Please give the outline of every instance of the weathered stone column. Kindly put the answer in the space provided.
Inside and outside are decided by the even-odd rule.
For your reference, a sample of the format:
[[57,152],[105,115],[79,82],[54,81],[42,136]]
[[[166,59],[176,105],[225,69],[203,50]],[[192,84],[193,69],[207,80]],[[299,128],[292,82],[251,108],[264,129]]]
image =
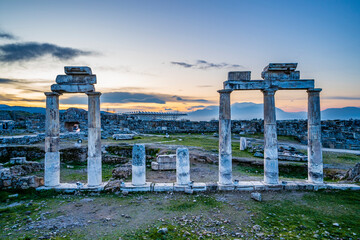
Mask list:
[[176,153],[176,184],[179,185],[188,185],[190,182],[190,170],[189,153],[188,148],[177,148]]
[[146,185],[146,167],[145,156],[146,158],[145,149],[145,145],[143,144],[136,144],[133,146],[132,153],[132,184],[136,186]]
[[240,151],[243,151],[247,149],[247,141],[246,137],[240,137]]
[[44,175],[45,179],[44,183],[46,187],[54,187],[60,185],[60,164],[59,141],[60,128],[59,121],[59,97],[61,94],[53,92],[46,92],[46,110],[45,133],[45,160]]
[[232,159],[231,136],[231,113],[230,96],[232,90],[219,90],[220,96],[219,120],[219,182],[217,182],[221,185],[233,185],[232,178]]
[[275,101],[274,97],[276,90],[274,89],[268,89],[262,91],[264,95],[264,182],[268,184],[278,184],[279,173],[278,166],[278,146],[277,137],[276,122]]
[[97,186],[101,185],[102,181],[102,171],[101,148],[101,126],[100,103],[100,98],[101,92],[87,92],[88,98],[88,160],[87,164],[88,172],[88,186]]
[[322,155],[321,132],[321,115],[320,108],[320,93],[322,89],[312,89],[307,91],[308,93],[308,180],[313,183],[323,183],[323,162]]

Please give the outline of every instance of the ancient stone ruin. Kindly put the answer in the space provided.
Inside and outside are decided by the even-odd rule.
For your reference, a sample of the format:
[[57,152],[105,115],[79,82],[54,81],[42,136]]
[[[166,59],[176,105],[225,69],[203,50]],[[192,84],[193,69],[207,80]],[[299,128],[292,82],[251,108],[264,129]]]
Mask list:
[[[120,182],[120,190],[125,192],[138,191],[180,191],[190,193],[194,191],[217,190],[235,190],[246,191],[269,190],[326,189],[359,189],[359,186],[342,184],[323,184],[323,165],[321,139],[320,104],[319,89],[314,88],[314,79],[300,79],[300,72],[296,71],[297,63],[270,63],[262,73],[263,80],[250,80],[250,72],[229,72],[228,80],[224,82],[224,89],[218,91],[220,95],[219,124],[219,177],[217,183],[205,182],[194,182],[190,180],[190,162],[189,149],[182,147],[178,148],[171,161],[158,160],[157,164],[163,164],[166,169],[168,165],[176,169],[176,183],[154,183],[146,181],[146,153],[144,144],[135,144],[132,149],[131,182]],[[65,75],[59,75],[56,80],[57,84],[51,86],[52,92],[46,93],[46,119],[45,156],[45,186],[39,189],[48,189],[52,188],[67,190],[81,189],[86,190],[103,190],[106,183],[102,183],[101,144],[100,93],[95,91],[96,76],[92,74],[90,67],[65,67]],[[259,90],[264,93],[264,181],[233,181],[232,172],[231,121],[230,94],[235,90]],[[276,122],[274,94],[279,90],[307,90],[308,94],[308,182],[301,181],[281,182],[279,180],[277,129]],[[60,130],[59,119],[59,96],[64,93],[86,93],[88,97],[88,181],[86,185],[81,185],[60,183],[60,171],[59,134]],[[240,149],[247,149],[246,139],[242,139]]]
[[225,188],[233,185],[232,174],[231,124],[231,112],[230,95],[233,91],[248,90],[260,90],[264,95],[264,138],[265,142],[264,147],[264,183],[269,184],[279,184],[278,149],[276,125],[275,102],[274,96],[277,90],[307,90],[308,96],[308,180],[312,183],[323,183],[323,166],[321,142],[320,96],[319,96],[321,89],[314,88],[314,80],[310,79],[300,79],[300,71],[295,71],[298,63],[271,63],[265,67],[262,73],[263,80],[251,80],[251,72],[247,71],[241,72],[229,72],[228,80],[224,82],[224,89],[218,91],[220,95],[219,126],[219,185]]
[[[59,111],[59,98],[62,94],[69,93],[84,93],[88,95],[88,160],[87,164],[88,170],[88,182],[86,187],[95,188],[102,185],[101,145],[101,130],[100,107],[100,92],[95,92],[96,75],[93,75],[91,69],[88,67],[73,67],[69,66],[65,68],[65,75],[58,75],[56,79],[56,84],[52,85],[51,88],[52,92],[46,92],[46,111],[45,142],[45,188],[55,188],[70,187],[65,184],[60,184],[60,155],[59,148],[60,134]],[[73,187],[76,188],[75,184]]]

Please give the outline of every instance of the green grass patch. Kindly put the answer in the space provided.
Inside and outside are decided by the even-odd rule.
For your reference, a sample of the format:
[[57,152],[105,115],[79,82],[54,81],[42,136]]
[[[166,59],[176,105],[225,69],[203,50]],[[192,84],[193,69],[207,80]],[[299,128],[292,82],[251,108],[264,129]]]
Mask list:
[[168,206],[167,207],[168,210],[173,211],[185,211],[197,209],[202,208],[210,208],[221,207],[222,203],[218,201],[214,198],[210,196],[204,195],[199,195],[194,197],[188,196],[180,201],[178,200],[172,200],[170,201]]
[[[288,178],[303,179],[307,177],[307,169],[302,166],[298,165],[295,165],[289,164],[285,166],[279,166],[279,177],[286,178]],[[262,176],[264,173],[264,167],[261,165],[252,165],[240,163],[239,164],[235,166],[233,170],[237,172],[243,173],[252,176]]]
[[360,156],[359,156],[355,154],[344,153],[328,152],[323,152],[323,160],[325,164],[336,164],[340,165],[344,164],[347,165],[352,166],[359,162],[360,162]]
[[271,200],[260,203],[252,203],[252,208],[255,209],[256,215],[255,223],[262,227],[261,231],[266,235],[273,235],[282,237],[286,239],[325,239],[340,238],[344,239],[357,238],[360,233],[360,193],[355,191],[327,192],[307,193],[299,199],[295,200],[288,199],[279,201],[278,199]]
[[[62,164],[60,172],[61,182],[75,182],[79,181],[85,183],[87,182],[87,170],[86,172],[87,166],[85,162],[84,164],[80,165],[81,164],[71,165],[74,168],[66,168],[68,167],[66,166],[70,164]],[[108,181],[112,176],[112,170],[114,169],[114,165],[110,164],[102,164],[102,176],[103,182]]]

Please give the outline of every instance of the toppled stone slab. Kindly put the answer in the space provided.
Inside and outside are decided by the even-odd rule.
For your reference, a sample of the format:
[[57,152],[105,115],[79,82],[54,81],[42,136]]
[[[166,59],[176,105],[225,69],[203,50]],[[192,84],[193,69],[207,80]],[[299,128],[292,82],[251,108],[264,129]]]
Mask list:
[[161,155],[157,156],[157,158],[156,162],[152,162],[151,165],[152,170],[175,170],[176,168],[176,156],[175,154],[172,154],[168,155]]
[[261,202],[262,200],[262,198],[261,193],[257,192],[253,192],[252,194],[251,192],[251,198],[255,200],[256,201],[257,201]]
[[134,138],[135,134],[114,134],[112,137],[113,139],[118,140],[130,140]]
[[26,157],[13,157],[12,159],[11,157],[9,163],[13,165],[18,165],[23,164],[27,162],[26,159]]
[[298,63],[269,63],[264,69],[264,71],[295,71],[296,68]]
[[357,163],[354,167],[349,169],[346,173],[344,177],[344,179],[349,180],[349,181],[360,182],[360,163]]
[[300,72],[295,70],[297,66],[297,63],[270,63],[269,65],[265,67],[261,75],[262,78],[266,80],[299,80],[300,78]]
[[92,72],[90,67],[84,66],[65,66],[64,69],[66,74],[69,75],[92,75]]
[[86,84],[88,85],[79,85],[61,84],[54,84],[52,85],[51,86],[51,91],[61,93],[79,93],[94,92],[95,90],[94,86],[92,85]]
[[56,79],[56,83],[59,84],[80,84],[84,85],[88,84],[92,85],[97,83],[96,75],[57,75]]

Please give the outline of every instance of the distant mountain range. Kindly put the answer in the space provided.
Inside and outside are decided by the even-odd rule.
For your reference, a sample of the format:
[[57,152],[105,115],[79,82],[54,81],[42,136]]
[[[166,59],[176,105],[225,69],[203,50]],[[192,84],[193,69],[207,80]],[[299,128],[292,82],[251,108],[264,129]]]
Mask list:
[[[263,104],[257,104],[250,102],[245,102],[241,103],[236,103],[232,104],[231,109],[232,120],[249,120],[257,118],[263,118]],[[346,107],[344,108],[330,108],[322,111],[321,116],[322,120],[341,119],[360,119],[360,108],[354,107]],[[205,121],[214,119],[218,119],[219,106],[209,106],[205,108],[188,113],[188,119],[195,121]],[[286,112],[281,109],[276,108],[276,116],[278,120],[301,119],[307,119],[307,112]]]
[[[241,103],[234,103],[231,107],[233,120],[249,120],[257,118],[263,118],[263,104],[257,104],[250,102],[245,102]],[[321,116],[323,120],[342,119],[360,119],[360,108],[356,107],[345,107],[343,108],[330,108],[322,111]],[[208,106],[203,109],[189,112],[187,118],[194,121],[207,121],[215,119],[218,119],[219,106]],[[276,108],[276,116],[278,120],[301,119],[307,119],[307,112],[286,112],[281,109]],[[0,110],[11,111],[23,111],[33,113],[39,113],[46,114],[46,108],[34,107],[9,106],[0,104]],[[60,110],[62,112],[66,110]]]
[[31,107],[15,106],[11,106],[0,104],[0,110],[7,111],[23,111],[33,113],[40,113],[44,114],[46,113],[46,109],[45,108],[37,107]]

